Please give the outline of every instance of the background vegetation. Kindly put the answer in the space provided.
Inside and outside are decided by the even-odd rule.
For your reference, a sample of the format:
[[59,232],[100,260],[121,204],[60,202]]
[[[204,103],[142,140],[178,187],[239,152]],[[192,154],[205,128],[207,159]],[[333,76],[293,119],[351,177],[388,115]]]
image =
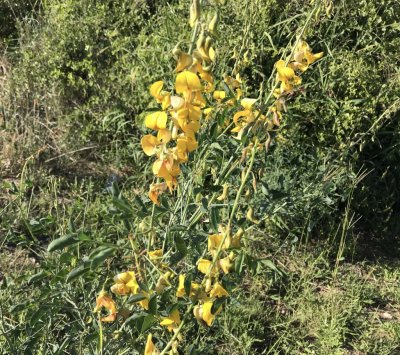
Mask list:
[[[152,104],[147,86],[157,79],[173,80],[174,61],[170,52],[178,41],[189,41],[187,1],[68,0],[16,1],[1,0],[0,5],[0,217],[0,301],[0,350],[5,354],[30,354],[95,353],[98,349],[99,329],[93,310],[95,297],[106,279],[130,261],[112,257],[93,263],[87,272],[66,283],[68,272],[86,261],[92,262],[104,247],[122,247],[130,233],[123,221],[139,208],[137,198],[144,195],[151,177],[149,160],[140,149],[143,114]],[[394,354],[400,352],[399,236],[400,232],[400,119],[400,3],[394,0],[327,1],[305,36],[315,52],[324,51],[326,56],[305,76],[303,90],[289,103],[289,110],[268,154],[257,157],[258,190],[247,199],[262,222],[246,242],[246,253],[254,258],[254,269],[244,271],[240,286],[231,291],[237,299],[211,329],[189,329],[185,335],[186,346],[193,344],[199,355],[227,351],[234,354],[288,353],[293,354]],[[303,1],[260,0],[242,1],[232,0],[218,6],[221,12],[216,77],[229,73],[236,61],[245,80],[246,95],[255,96],[296,29],[303,24],[310,5]],[[133,338],[129,326],[123,334],[114,326],[104,327],[105,353],[132,353],[143,346],[143,338]],[[231,143],[225,136],[200,172],[195,171],[206,194],[213,172],[224,162],[217,159]],[[54,239],[73,233],[81,243],[57,253],[48,253],[45,248]],[[188,165],[187,176],[196,167]],[[149,205],[144,196],[140,202]]]

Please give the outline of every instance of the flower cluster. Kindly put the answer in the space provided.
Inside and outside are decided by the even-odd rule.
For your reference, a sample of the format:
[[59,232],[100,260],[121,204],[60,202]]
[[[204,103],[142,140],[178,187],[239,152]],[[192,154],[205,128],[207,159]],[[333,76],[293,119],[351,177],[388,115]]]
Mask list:
[[202,30],[196,42],[196,49],[191,53],[184,52],[178,48],[174,49],[173,53],[177,61],[175,86],[173,94],[163,90],[164,82],[159,80],[150,86],[150,93],[161,106],[162,111],[153,112],[145,117],[145,126],[157,133],[155,135],[151,134],[145,135],[141,141],[142,147],[146,155],[151,156],[155,155],[157,159],[153,164],[153,172],[155,176],[164,180],[150,185],[149,197],[155,204],[159,204],[158,196],[168,189],[172,192],[177,184],[177,176],[181,173],[180,164],[188,162],[188,154],[197,149],[198,145],[196,134],[200,128],[200,120],[207,101],[202,94],[214,91],[214,79],[210,71],[216,55],[212,45],[213,40],[211,36],[213,28],[210,24],[208,31]]
[[[231,250],[240,248],[241,244],[241,239],[244,233],[243,229],[239,229],[235,235],[231,236],[229,228],[220,227],[220,233],[208,236],[208,253],[212,259],[204,258],[198,260],[197,268],[204,276],[201,288],[196,285],[191,287],[196,291],[198,304],[193,308],[193,313],[196,318],[209,326],[211,326],[217,314],[222,310],[221,305],[212,313],[213,305],[216,299],[229,296],[229,294],[220,282],[220,276],[228,274],[233,269],[233,262],[235,258],[235,253]],[[180,279],[180,283],[178,288],[178,292],[182,292],[182,286],[185,281]],[[221,254],[225,254],[223,258]]]
[[238,134],[236,138],[240,139],[247,128],[252,124],[254,132],[260,124],[266,126],[267,130],[271,130],[275,126],[279,126],[282,116],[282,111],[286,108],[285,103],[286,99],[302,82],[300,75],[308,69],[310,65],[323,56],[323,52],[313,54],[308,44],[304,41],[300,40],[295,49],[291,60],[286,61],[282,60],[278,60],[275,64],[275,68],[277,72],[276,77],[276,89],[272,92],[275,99],[273,105],[270,106],[266,114],[264,114],[259,110],[255,106],[257,99],[245,98],[241,100],[242,110],[234,114],[233,118],[233,122],[235,126],[231,131]]

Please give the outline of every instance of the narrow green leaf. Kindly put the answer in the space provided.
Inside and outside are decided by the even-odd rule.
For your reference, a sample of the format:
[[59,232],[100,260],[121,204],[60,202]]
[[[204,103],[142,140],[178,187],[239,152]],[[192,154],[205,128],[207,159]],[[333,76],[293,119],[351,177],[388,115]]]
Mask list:
[[79,242],[75,235],[67,235],[62,237],[61,237],[54,240],[48,245],[47,251],[49,252],[53,252],[53,251],[62,249],[68,246],[76,243]]
[[217,208],[211,208],[210,211],[210,220],[211,226],[214,232],[217,232],[218,230],[218,225],[220,222],[219,212]]
[[107,248],[102,250],[97,253],[92,257],[91,258],[91,263],[90,268],[93,269],[97,268],[100,265],[108,258],[114,255],[115,248]]
[[68,283],[74,280],[80,276],[90,271],[90,267],[85,264],[83,264],[75,268],[68,274],[66,278],[66,282]]
[[139,294],[132,295],[129,297],[127,302],[130,303],[135,303],[143,300],[147,298],[146,297],[144,294],[139,293]]

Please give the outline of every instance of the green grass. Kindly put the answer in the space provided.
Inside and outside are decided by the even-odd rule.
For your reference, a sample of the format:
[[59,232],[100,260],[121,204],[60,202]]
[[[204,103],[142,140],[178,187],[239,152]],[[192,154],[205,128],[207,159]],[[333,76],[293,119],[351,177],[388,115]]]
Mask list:
[[[140,140],[145,131],[142,124],[145,110],[154,106],[146,90],[153,80],[171,81],[174,64],[170,52],[177,42],[190,39],[187,23],[188,7],[187,1],[133,2],[132,1],[19,1],[0,4],[0,20],[6,24],[0,33],[0,354],[141,354],[147,332],[143,320],[100,325],[93,310],[98,292],[110,286],[114,275],[132,266],[131,241],[150,220],[151,204],[145,195],[152,177],[149,159],[141,151]],[[335,1],[330,11],[324,7],[305,36],[315,51],[323,50],[326,56],[303,76],[303,89],[288,102],[288,112],[267,153],[256,155],[252,177],[257,186],[245,185],[246,198],[241,199],[235,223],[251,228],[244,241],[243,256],[248,267],[224,280],[232,296],[211,329],[194,323],[183,329],[182,353],[195,354],[395,354],[400,353],[399,185],[399,59],[400,37],[398,1]],[[267,79],[275,62],[301,26],[311,7],[301,1],[229,1],[220,6],[221,26],[216,44],[219,54],[217,77],[238,65],[244,79],[246,96],[256,96],[260,87],[268,89]],[[195,245],[214,229],[211,213],[204,207],[220,187],[212,184],[231,156],[239,160],[238,143],[218,132],[218,124],[204,123],[200,148],[185,169],[182,184],[188,188],[182,199],[169,195],[155,214],[156,232],[171,239],[163,226],[188,226],[193,209],[202,208],[201,223],[182,236],[190,252],[181,265],[199,253]],[[46,251],[50,241],[70,234],[80,242],[54,252]],[[230,202],[239,185],[238,178],[245,165],[238,165],[226,180],[231,184]],[[138,313],[138,307],[119,299],[119,306],[132,316]],[[68,274],[81,265],[90,265],[80,276],[67,283]],[[253,226],[244,218],[250,205],[261,223]],[[226,221],[229,209],[217,208],[217,220]],[[163,345],[161,328],[155,325],[158,345]],[[106,258],[100,254],[109,247],[113,252]],[[183,209],[186,197],[192,203]]]

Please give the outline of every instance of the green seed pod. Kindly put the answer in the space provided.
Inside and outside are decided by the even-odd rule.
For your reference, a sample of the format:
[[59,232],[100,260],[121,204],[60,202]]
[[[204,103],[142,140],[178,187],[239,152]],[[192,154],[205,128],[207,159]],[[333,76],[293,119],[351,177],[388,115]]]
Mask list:
[[217,32],[217,28],[219,20],[219,16],[218,11],[211,20],[208,26],[208,29],[210,33],[215,34]]
[[200,50],[203,46],[205,42],[205,35],[203,30],[197,40],[196,45],[197,49]]
[[195,27],[194,26],[196,22],[200,17],[200,0],[193,0],[193,1],[190,8],[190,16],[189,23],[191,27]]
[[209,36],[208,35],[205,41],[204,50],[205,48],[206,53],[208,53],[210,48],[213,41],[213,39]]

